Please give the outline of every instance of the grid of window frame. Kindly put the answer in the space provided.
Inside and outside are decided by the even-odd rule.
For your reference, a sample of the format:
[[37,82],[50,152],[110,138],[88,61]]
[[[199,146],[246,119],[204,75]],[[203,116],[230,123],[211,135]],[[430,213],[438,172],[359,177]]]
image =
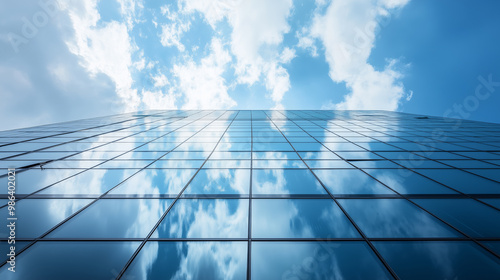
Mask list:
[[[500,219],[500,125],[381,111],[247,111],[148,111],[0,132],[0,182],[6,181],[7,168],[16,168],[18,184],[17,202],[20,208],[36,200],[40,202],[69,201],[82,202],[57,220],[39,226],[32,235],[16,239],[23,245],[16,254],[22,257],[43,244],[53,243],[104,242],[137,244],[127,261],[109,276],[124,280],[137,266],[137,260],[153,242],[216,243],[225,242],[246,243],[245,275],[249,280],[258,268],[253,265],[253,249],[263,250],[261,244],[298,244],[302,242],[317,244],[321,242],[362,244],[388,277],[404,279],[401,266],[389,253],[391,246],[439,243],[473,247],[480,255],[492,260],[492,267],[500,272],[500,230],[496,222]],[[102,238],[93,236],[54,234],[62,231],[72,232],[71,227],[95,207],[111,200],[118,204],[124,200],[145,201],[158,207],[146,231],[139,234],[104,234]],[[313,222],[320,229],[306,234],[294,232],[276,234],[267,227],[266,214],[276,210],[273,205],[284,205],[285,213],[300,212],[304,221],[312,221],[319,216],[285,207],[314,204],[320,205],[328,205],[329,215],[343,218],[339,228],[322,228],[319,221]],[[173,219],[195,219],[182,212],[197,207],[206,211],[215,207],[235,208],[244,218],[240,221],[216,221],[219,227],[225,228],[239,224],[230,232],[203,228],[201,232],[172,233]],[[259,182],[276,180],[276,174],[288,180],[275,190]],[[0,194],[0,211],[6,212],[7,194]],[[465,204],[470,210],[468,218],[454,211]],[[37,207],[29,205],[23,217],[32,216]],[[144,177],[153,180],[154,187],[139,184]],[[300,182],[293,174],[307,174],[307,183]],[[374,217],[372,212],[386,207],[383,217]],[[94,187],[87,183],[94,177],[100,178]],[[341,233],[342,227],[352,229],[351,234]],[[0,272],[6,269],[7,260],[3,260]],[[0,242],[6,244],[7,235],[0,237]],[[273,212],[279,221],[285,217]],[[379,227],[388,222],[385,230]]]

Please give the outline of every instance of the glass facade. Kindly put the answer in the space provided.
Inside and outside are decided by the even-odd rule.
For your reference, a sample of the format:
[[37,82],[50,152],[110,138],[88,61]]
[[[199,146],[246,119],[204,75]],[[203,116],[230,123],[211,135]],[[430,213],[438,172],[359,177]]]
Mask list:
[[382,111],[256,111],[148,111],[0,132],[0,210],[0,216],[6,225],[9,217],[8,196],[8,167],[16,170],[16,228],[15,232],[16,272],[8,271],[9,227],[0,226],[0,279],[365,279],[500,279],[500,125]]

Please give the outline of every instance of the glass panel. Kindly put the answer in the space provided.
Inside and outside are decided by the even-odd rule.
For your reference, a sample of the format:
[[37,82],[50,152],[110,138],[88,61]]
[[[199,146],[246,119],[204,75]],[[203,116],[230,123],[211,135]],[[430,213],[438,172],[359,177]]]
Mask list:
[[161,242],[149,241],[141,250],[121,279],[124,279],[219,279],[245,279],[247,268],[247,242]]
[[500,198],[494,199],[496,198],[491,198],[493,199],[481,199],[481,201],[488,203],[488,204],[493,206],[499,209],[500,209]]
[[[81,194],[96,195],[100,195],[109,190],[137,171],[132,169],[115,169],[111,170],[101,169],[91,169],[54,185],[40,192],[40,194],[53,194],[76,195]],[[63,173],[66,170],[56,170]]]
[[253,199],[252,204],[252,238],[353,238],[360,237],[358,233],[333,200],[329,199]]
[[101,279],[105,280],[110,279],[115,279],[141,242],[138,242],[59,242],[38,242],[16,258],[16,273],[7,270],[8,265],[4,265],[0,270],[0,279],[17,279],[21,280],[30,279],[70,279],[74,280]]
[[182,195],[187,194],[249,194],[250,178],[250,169],[203,169],[198,172]]
[[401,238],[405,237],[409,238],[424,237],[457,237],[462,236],[457,232],[429,214],[407,201],[402,199],[340,199],[339,201],[353,220],[369,238]]
[[500,223],[496,223],[491,221],[500,221],[500,211],[494,209],[477,201],[470,199],[415,199],[414,202],[415,202],[440,218],[468,235],[474,237],[485,237],[496,238],[500,237]]
[[352,242],[252,242],[251,260],[252,264],[251,271],[252,279],[262,280],[269,279],[372,279],[393,279],[383,265],[365,242],[360,242],[354,241]]
[[50,238],[145,238],[166,210],[172,201],[168,199],[101,199],[62,225],[46,237]]
[[347,162],[342,160],[306,160],[307,165],[311,168],[355,168]]
[[304,169],[300,170],[296,169],[280,169],[266,170],[254,169],[252,175],[252,191],[254,195],[257,194],[328,194],[326,192],[319,182],[309,170]]
[[253,163],[253,168],[303,168],[307,168],[303,161],[299,160],[254,160]]
[[186,185],[196,172],[196,169],[145,169],[136,174],[112,190],[109,194],[138,194],[161,195],[167,194],[168,195],[177,195]]
[[500,260],[477,245],[471,242],[465,241],[408,241],[402,242],[392,241],[390,242],[373,242],[373,243],[382,256],[401,279],[497,279],[500,274]]
[[313,170],[314,172],[332,194],[396,194],[390,190],[380,183],[361,171],[356,169],[334,169],[330,170]]
[[[77,169],[73,170],[69,169],[56,170],[46,169],[30,169],[24,172],[16,172],[16,193],[21,194],[29,194],[33,192],[57,182],[77,173],[83,171]],[[1,186],[7,186],[8,177],[0,178],[0,182]]]
[[500,194],[500,183],[495,182],[460,170],[454,169],[442,169],[438,170],[426,169],[418,169],[417,172],[457,190],[469,194]]
[[[15,212],[17,219],[15,229],[16,227],[16,238],[36,238],[86,205],[92,201],[88,199],[24,199],[16,202]],[[0,229],[0,238],[7,238],[9,235],[9,228],[3,225]],[[5,221],[7,221],[8,213],[8,207],[0,208],[0,217]]]
[[166,238],[247,238],[248,234],[248,213],[249,207],[247,199],[180,199],[179,198],[153,235],[153,237]]
[[367,169],[364,171],[389,187],[402,194],[456,194],[458,193],[442,185],[424,177],[410,170],[400,168],[402,169],[389,169],[379,170]]

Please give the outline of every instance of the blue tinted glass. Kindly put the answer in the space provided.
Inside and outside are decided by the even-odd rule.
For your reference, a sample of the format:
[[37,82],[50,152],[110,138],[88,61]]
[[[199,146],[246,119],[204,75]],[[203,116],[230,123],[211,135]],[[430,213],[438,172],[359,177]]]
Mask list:
[[475,237],[494,237],[496,238],[500,237],[500,223],[492,223],[492,221],[500,221],[500,211],[494,209],[477,201],[470,199],[414,199],[415,202],[448,223],[470,236]]
[[275,143],[271,142],[271,143],[258,142],[254,142],[253,145],[253,150],[256,151],[293,151],[293,148],[287,143]]
[[390,161],[385,160],[371,161],[361,160],[363,161],[350,161],[350,163],[359,168],[381,169],[384,168],[401,168],[400,166]]
[[[17,202],[15,207],[17,220],[16,223],[16,238],[34,238],[38,237],[74,213],[92,201],[88,199],[24,199]],[[0,229],[0,238],[7,238],[9,235],[9,228],[3,225]],[[5,221],[7,221],[8,213],[8,208],[6,207],[0,209],[0,217]]]
[[201,169],[189,184],[183,194],[249,194],[250,176],[250,169]]
[[345,216],[337,205],[330,199],[253,199],[252,204],[252,238],[349,238],[360,237],[354,227]]
[[257,194],[328,194],[326,192],[319,182],[309,170],[305,169],[278,169],[268,170],[254,169],[252,175],[252,191],[254,195]]
[[347,162],[342,160],[305,160],[306,164],[311,168],[355,168]]
[[500,209],[500,198],[495,199],[493,198],[491,199],[481,199],[481,201],[483,201],[499,209]]
[[314,143],[294,143],[292,144],[296,151],[327,151],[327,149],[320,143],[316,142]]
[[179,199],[174,205],[153,235],[153,237],[166,238],[247,238],[248,234],[248,211],[249,207],[247,199]]
[[339,201],[354,221],[367,236],[371,238],[387,238],[418,237],[455,237],[460,236],[460,234],[429,214],[407,201],[402,199],[341,199]]
[[247,242],[159,242],[149,241],[141,250],[121,279],[201,279],[245,279],[247,268]]
[[328,160],[332,159],[336,160],[338,160],[341,158],[335,154],[331,152],[299,152],[300,156],[304,159],[316,159],[321,160],[319,159]]
[[[40,194],[54,194],[75,195],[80,194],[99,195],[109,190],[137,171],[134,169],[92,169],[79,174],[66,180],[60,182],[40,192]],[[57,170],[64,173],[65,170]]]
[[135,242],[55,242],[38,242],[20,255],[16,260],[16,273],[7,270],[8,265],[4,265],[0,270],[0,279],[12,280],[17,279],[23,280],[28,279],[72,279],[76,280],[99,279],[107,280],[116,278],[126,263],[141,242]]
[[152,164],[147,167],[149,169],[163,169],[182,168],[200,168],[205,161],[203,160],[158,160]]
[[300,159],[296,152],[254,152],[253,155],[253,159],[293,159],[298,160]]
[[373,153],[365,151],[359,152],[349,152],[341,151],[337,152],[336,150],[331,150],[333,151],[341,157],[346,160],[358,160],[365,159],[363,160],[374,159],[382,159],[381,157]]
[[307,168],[307,167],[302,160],[275,160],[269,159],[271,160],[253,160],[253,168]]
[[250,168],[251,161],[249,160],[213,160],[209,159],[203,166],[203,168]]
[[456,192],[444,186],[407,169],[386,169],[382,170],[366,169],[365,171],[375,178],[389,187],[402,194],[456,194]]
[[413,168],[448,168],[450,167],[435,161],[422,159],[423,160],[410,160],[404,159],[402,160],[394,160],[394,162],[404,167],[412,169]]
[[[6,254],[8,254],[12,255],[12,251],[17,255],[24,248],[32,242],[28,241],[15,241],[15,243],[10,244],[6,241],[0,241],[0,253],[1,251],[0,260],[2,262],[7,260],[11,257]],[[11,250],[11,247],[13,247],[13,250]]]
[[334,194],[394,194],[394,192],[390,190],[380,183],[361,171],[356,169],[333,169],[331,170],[313,170],[313,171],[333,195]]
[[484,242],[480,242],[491,250],[495,252],[495,253],[500,255],[500,241],[482,241]]
[[496,166],[492,164],[476,160],[440,160],[441,163],[452,166],[458,168],[495,168]]
[[186,185],[191,178],[192,178],[196,171],[195,169],[145,169],[136,174],[125,181],[110,192],[110,194],[141,194],[156,195],[160,194],[177,195]]
[[[67,169],[63,170],[41,169],[37,169],[30,169],[26,171],[22,172],[16,172],[16,193],[21,194],[29,194],[40,189],[55,183],[77,173],[83,170],[77,170]],[[8,177],[0,178],[0,184],[3,186],[7,186]]]
[[50,238],[145,238],[173,200],[165,199],[101,199],[59,227],[53,232],[46,237]]
[[258,280],[273,279],[392,279],[392,277],[366,243],[354,241],[352,242],[323,242],[252,242],[252,249],[251,253],[252,263],[252,279]]
[[471,170],[466,170],[468,171],[475,174],[482,176],[495,181],[500,182],[500,173],[498,169],[469,169]]
[[459,191],[469,194],[482,194],[486,193],[495,194],[500,194],[500,183],[495,182],[460,170],[454,169],[442,169],[438,170],[426,169],[418,169],[417,172],[446,185]]
[[389,242],[373,242],[373,243],[382,256],[401,279],[497,279],[500,274],[500,260],[477,245],[468,241],[405,241],[403,242],[391,241]]

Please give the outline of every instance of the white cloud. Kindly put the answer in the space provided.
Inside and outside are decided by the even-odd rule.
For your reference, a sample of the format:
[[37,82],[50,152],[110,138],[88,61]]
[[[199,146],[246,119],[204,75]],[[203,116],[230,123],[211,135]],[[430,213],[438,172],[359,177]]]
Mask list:
[[208,23],[215,29],[218,22],[226,18],[232,27],[231,40],[231,52],[237,58],[234,67],[238,83],[251,85],[259,81],[263,73],[267,90],[271,90],[271,99],[279,106],[284,93],[289,89],[289,77],[284,68],[280,65],[282,59],[291,60],[291,53],[285,51],[285,57],[281,57],[279,50],[285,33],[289,32],[290,27],[287,21],[293,6],[292,0],[278,0],[274,1],[260,0],[253,1],[229,0],[210,1],[198,0],[179,0],[184,13],[196,11],[201,12]]
[[[312,36],[321,40],[325,49],[325,56],[330,68],[329,75],[334,82],[344,82],[351,91],[341,103],[334,105],[338,109],[376,109],[395,110],[405,93],[404,87],[400,80],[403,76],[396,68],[397,60],[390,60],[385,68],[381,71],[376,70],[367,62],[374,44],[377,28],[381,27],[379,21],[384,17],[388,17],[394,9],[403,7],[410,0],[381,0],[377,1],[365,0],[338,0],[330,3],[324,15],[316,14],[310,31]],[[307,47],[308,43],[302,43]]]
[[142,101],[145,107],[149,109],[156,110],[161,110],[176,109],[175,102],[177,97],[172,94],[166,94],[161,91],[150,91],[142,90]]
[[95,75],[101,73],[105,74],[113,80],[116,86],[116,93],[121,98],[125,105],[127,111],[137,110],[140,103],[140,99],[136,89],[132,89],[133,81],[130,68],[133,65],[131,55],[135,48],[132,43],[125,24],[114,21],[97,26],[100,16],[97,10],[97,0],[81,2],[77,1],[66,1],[61,4],[63,10],[67,11],[70,17],[75,32],[74,37],[67,40],[66,42],[70,51],[81,58],[81,63],[91,74]]
[[152,78],[154,85],[154,87],[163,87],[170,83],[169,82],[167,78],[164,74],[160,74],[156,76],[153,76]]
[[185,50],[185,46],[181,42],[181,37],[184,33],[190,29],[190,20],[183,20],[178,13],[171,12],[168,6],[162,6],[161,9],[162,14],[165,15],[170,22],[165,24],[161,24],[162,30],[160,37],[161,45],[170,47],[174,46],[181,52]]
[[307,50],[310,52],[311,56],[316,57],[318,56],[317,48],[315,44],[315,38],[313,38],[309,33],[308,35],[308,31],[305,27],[295,33],[298,40],[297,48],[298,47],[302,49]]
[[235,106],[236,102],[228,95],[227,90],[226,82],[223,76],[227,65],[231,60],[229,53],[224,48],[221,41],[213,37],[210,48],[210,54],[202,59],[198,65],[190,59],[184,64],[174,65],[172,72],[178,80],[177,89],[184,97],[183,109],[202,109],[229,108]]

